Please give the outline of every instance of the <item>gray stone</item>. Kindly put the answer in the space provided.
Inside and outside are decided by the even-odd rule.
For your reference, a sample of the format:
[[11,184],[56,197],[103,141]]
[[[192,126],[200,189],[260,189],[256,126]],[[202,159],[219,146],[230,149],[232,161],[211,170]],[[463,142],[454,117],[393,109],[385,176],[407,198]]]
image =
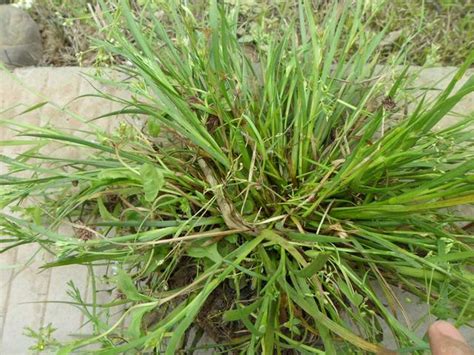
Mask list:
[[41,60],[42,54],[42,43],[38,25],[34,21],[27,13],[20,9],[10,5],[0,5],[0,61],[10,68],[36,65]]

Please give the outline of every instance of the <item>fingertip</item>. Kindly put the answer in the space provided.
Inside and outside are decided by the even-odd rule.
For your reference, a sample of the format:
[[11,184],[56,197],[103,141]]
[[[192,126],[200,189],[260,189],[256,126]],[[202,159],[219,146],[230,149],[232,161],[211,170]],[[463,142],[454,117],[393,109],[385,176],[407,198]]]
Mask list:
[[458,329],[448,322],[443,320],[440,320],[435,322],[429,327],[428,334],[430,338],[435,337],[441,335],[466,344],[466,341]]

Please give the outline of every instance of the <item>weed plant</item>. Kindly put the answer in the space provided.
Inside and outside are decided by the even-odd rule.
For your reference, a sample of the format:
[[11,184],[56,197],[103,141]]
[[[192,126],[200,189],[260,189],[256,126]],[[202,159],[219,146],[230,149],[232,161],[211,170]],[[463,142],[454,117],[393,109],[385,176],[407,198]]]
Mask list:
[[[73,132],[49,126],[29,126],[18,119],[2,120],[3,126],[18,132],[17,140],[1,142],[2,146],[26,144],[30,147],[17,157],[0,156],[9,171],[1,176],[0,227],[6,249],[34,242],[55,256],[46,268],[85,264],[93,277],[90,302],[71,281],[72,304],[84,311],[94,334],[61,347],[60,353],[85,350],[90,344],[101,344],[98,353],[109,354],[144,351],[172,354],[206,348],[213,352],[258,354],[325,353],[384,353],[382,324],[392,333],[400,350],[419,354],[428,348],[426,341],[415,334],[394,291],[397,287],[419,296],[437,318],[454,318],[457,325],[471,324],[474,314],[473,240],[465,227],[474,217],[452,213],[452,207],[474,203],[473,115],[465,115],[443,130],[435,128],[464,96],[474,91],[474,79],[454,88],[474,59],[472,54],[443,92],[431,101],[407,89],[408,68],[403,69],[403,55],[382,69],[377,66],[383,34],[366,31],[365,1],[338,2],[321,23],[315,21],[310,2],[299,3],[298,16],[282,35],[264,46],[241,44],[238,34],[239,7],[223,7],[213,0],[204,11],[204,21],[198,22],[186,6],[173,2],[164,8],[167,18],[165,27],[144,4],[141,12],[132,11],[126,0],[101,6],[107,39],[99,44],[111,54],[123,58],[120,80],[108,82],[129,92],[128,100],[102,93],[96,95],[118,102],[124,107],[99,119],[115,121],[120,114],[135,118],[120,122],[116,131],[109,133],[92,120],[81,131]],[[67,146],[82,151],[79,158],[66,158],[61,152]],[[112,292],[109,302],[100,302],[98,295],[103,287]],[[50,144],[60,145],[60,154],[48,153]],[[407,112],[404,101],[413,103]],[[110,271],[104,279],[104,267]]]

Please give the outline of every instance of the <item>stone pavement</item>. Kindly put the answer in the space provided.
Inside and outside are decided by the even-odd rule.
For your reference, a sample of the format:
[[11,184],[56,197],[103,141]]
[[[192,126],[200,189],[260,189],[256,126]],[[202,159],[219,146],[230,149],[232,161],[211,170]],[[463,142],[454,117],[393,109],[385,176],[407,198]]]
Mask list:
[[[34,341],[24,335],[24,327],[30,327],[35,330],[52,323],[57,330],[53,335],[59,339],[67,339],[89,332],[88,326],[83,327],[84,317],[80,311],[70,305],[58,303],[45,303],[45,301],[72,301],[66,293],[68,281],[73,280],[84,296],[90,297],[90,281],[86,267],[75,266],[51,270],[39,270],[40,266],[51,258],[33,245],[27,245],[0,255],[0,354],[10,355],[25,354]],[[13,118],[29,124],[40,125],[51,123],[57,126],[78,129],[84,124],[76,117],[93,118],[120,108],[111,102],[89,97],[73,101],[76,97],[94,92],[85,74],[93,73],[93,69],[69,68],[23,68],[14,71],[14,75],[0,71],[0,119]],[[46,101],[53,103],[18,117],[14,117],[34,105]],[[0,147],[0,154],[14,156],[22,147]],[[116,90],[94,82],[96,88],[111,94],[120,94]],[[12,133],[0,129],[0,141],[12,138]],[[72,157],[78,152],[71,149],[63,153]],[[0,164],[0,173],[6,168]]]
[[[89,279],[86,268],[78,266],[49,270],[38,269],[50,257],[33,246],[25,246],[0,255],[0,354],[10,355],[25,354],[34,341],[24,335],[24,327],[30,327],[36,330],[40,327],[52,323],[57,330],[54,335],[60,340],[65,340],[87,331],[87,326],[83,327],[84,318],[80,312],[70,305],[54,303],[45,303],[45,301],[69,301],[66,291],[66,283],[72,279],[85,295],[89,294]],[[94,98],[88,98],[72,101],[76,96],[95,92],[82,72],[91,73],[91,69],[69,68],[25,68],[15,70],[13,75],[0,70],[0,118],[11,118],[33,105],[47,100],[53,103],[44,106],[40,109],[15,118],[31,124],[43,124],[49,122],[62,127],[79,128],[81,124],[77,117],[93,118],[118,108],[114,103]],[[455,68],[436,68],[422,71],[415,86],[441,88],[447,84]],[[424,333],[429,317],[425,317],[427,307],[422,300],[406,302],[408,295],[397,289],[413,324],[424,316],[424,320],[418,331],[420,335]],[[455,110],[459,112],[465,113],[474,111],[474,95],[470,95]],[[126,95],[114,89],[95,83],[99,89],[117,95]],[[0,154],[13,155],[19,150],[0,146]],[[0,141],[12,138],[10,133],[0,130]],[[474,342],[474,332],[468,329],[464,329],[467,338]],[[393,341],[387,336],[386,345],[393,345]],[[66,154],[76,154],[72,150]],[[436,96],[436,90],[431,94]],[[0,171],[5,168],[0,165]]]

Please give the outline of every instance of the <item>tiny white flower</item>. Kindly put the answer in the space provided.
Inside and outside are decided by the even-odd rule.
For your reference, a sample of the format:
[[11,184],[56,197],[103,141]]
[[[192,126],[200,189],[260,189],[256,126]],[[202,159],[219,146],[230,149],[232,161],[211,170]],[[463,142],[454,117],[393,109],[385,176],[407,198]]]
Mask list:
[[30,9],[34,4],[35,0],[18,0],[13,4],[12,4],[13,6],[26,10]]

